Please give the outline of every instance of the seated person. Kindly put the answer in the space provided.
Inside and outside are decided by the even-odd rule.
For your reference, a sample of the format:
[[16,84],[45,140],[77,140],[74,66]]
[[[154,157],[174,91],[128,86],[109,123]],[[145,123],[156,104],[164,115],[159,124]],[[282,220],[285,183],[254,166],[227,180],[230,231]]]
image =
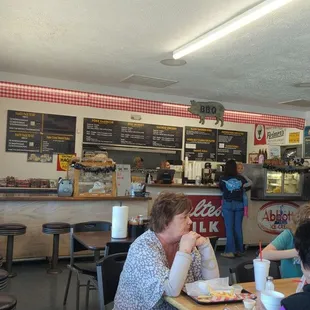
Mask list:
[[301,267],[299,261],[297,252],[294,247],[294,234],[299,225],[306,220],[310,218],[310,205],[306,205],[300,207],[293,217],[292,224],[286,229],[269,244],[262,252],[263,258],[270,260],[281,260],[281,274],[282,278],[288,278],[301,277],[302,275]]
[[155,201],[151,212],[150,223],[150,229],[138,238],[135,241],[131,246],[121,275],[114,303],[114,310],[133,309],[137,310],[160,309],[176,309],[164,300],[164,295],[171,296],[178,296],[185,284],[199,280],[218,278],[219,274],[218,266],[213,249],[208,238],[205,238],[190,230],[192,223],[190,218],[191,202],[185,195],[167,192],[161,192]]
[[[306,283],[310,283],[310,237],[309,239],[310,233],[310,220],[307,221],[300,225],[297,230],[295,234],[295,247],[298,253],[301,260],[301,266],[302,270]],[[310,284],[306,284],[303,288],[303,291],[290,296],[282,300],[281,304],[282,306],[281,310],[310,310]]]

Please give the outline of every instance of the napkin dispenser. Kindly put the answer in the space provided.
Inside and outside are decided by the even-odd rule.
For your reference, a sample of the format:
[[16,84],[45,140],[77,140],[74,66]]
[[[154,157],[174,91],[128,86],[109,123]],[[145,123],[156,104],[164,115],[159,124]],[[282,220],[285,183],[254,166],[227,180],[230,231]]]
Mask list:
[[73,194],[73,184],[72,180],[68,179],[60,179],[58,184],[58,188],[57,192],[59,197],[71,197]]

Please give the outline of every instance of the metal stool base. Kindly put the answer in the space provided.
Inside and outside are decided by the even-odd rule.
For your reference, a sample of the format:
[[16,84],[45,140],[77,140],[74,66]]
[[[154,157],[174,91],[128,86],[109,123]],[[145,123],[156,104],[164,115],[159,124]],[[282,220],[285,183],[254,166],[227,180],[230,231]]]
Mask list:
[[50,274],[54,274],[55,275],[63,273],[61,272],[63,271],[59,268],[51,268],[47,270],[47,273]]
[[10,274],[9,272],[8,278],[13,278],[17,276],[17,273],[15,272],[11,272]]

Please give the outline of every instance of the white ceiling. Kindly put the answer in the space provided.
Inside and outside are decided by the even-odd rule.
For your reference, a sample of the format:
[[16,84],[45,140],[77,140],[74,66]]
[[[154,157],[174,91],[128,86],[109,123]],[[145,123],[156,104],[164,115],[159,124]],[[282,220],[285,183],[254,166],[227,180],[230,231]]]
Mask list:
[[[293,84],[303,82],[310,82],[310,0],[296,0],[267,17],[185,58],[187,65],[182,67],[168,67],[160,64],[160,60],[171,57],[173,50],[240,13],[261,1],[257,0],[114,0],[55,0],[51,1],[33,0],[0,0],[0,71],[57,79],[147,91],[194,98],[201,98],[235,103],[277,107],[279,102],[300,99],[310,100],[310,88],[295,88]],[[131,74],[137,74],[180,81],[164,89],[130,85],[119,82]]]

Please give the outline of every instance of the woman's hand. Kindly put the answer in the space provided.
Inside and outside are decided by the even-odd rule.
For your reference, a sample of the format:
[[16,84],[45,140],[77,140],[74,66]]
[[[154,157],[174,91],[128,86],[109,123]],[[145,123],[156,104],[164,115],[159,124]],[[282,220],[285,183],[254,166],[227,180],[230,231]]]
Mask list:
[[201,236],[195,232],[192,231],[182,236],[180,243],[179,250],[182,252],[190,254],[195,246],[196,246],[197,239],[201,238]]
[[196,246],[199,247],[205,244],[209,243],[209,238],[201,236],[196,240]]

